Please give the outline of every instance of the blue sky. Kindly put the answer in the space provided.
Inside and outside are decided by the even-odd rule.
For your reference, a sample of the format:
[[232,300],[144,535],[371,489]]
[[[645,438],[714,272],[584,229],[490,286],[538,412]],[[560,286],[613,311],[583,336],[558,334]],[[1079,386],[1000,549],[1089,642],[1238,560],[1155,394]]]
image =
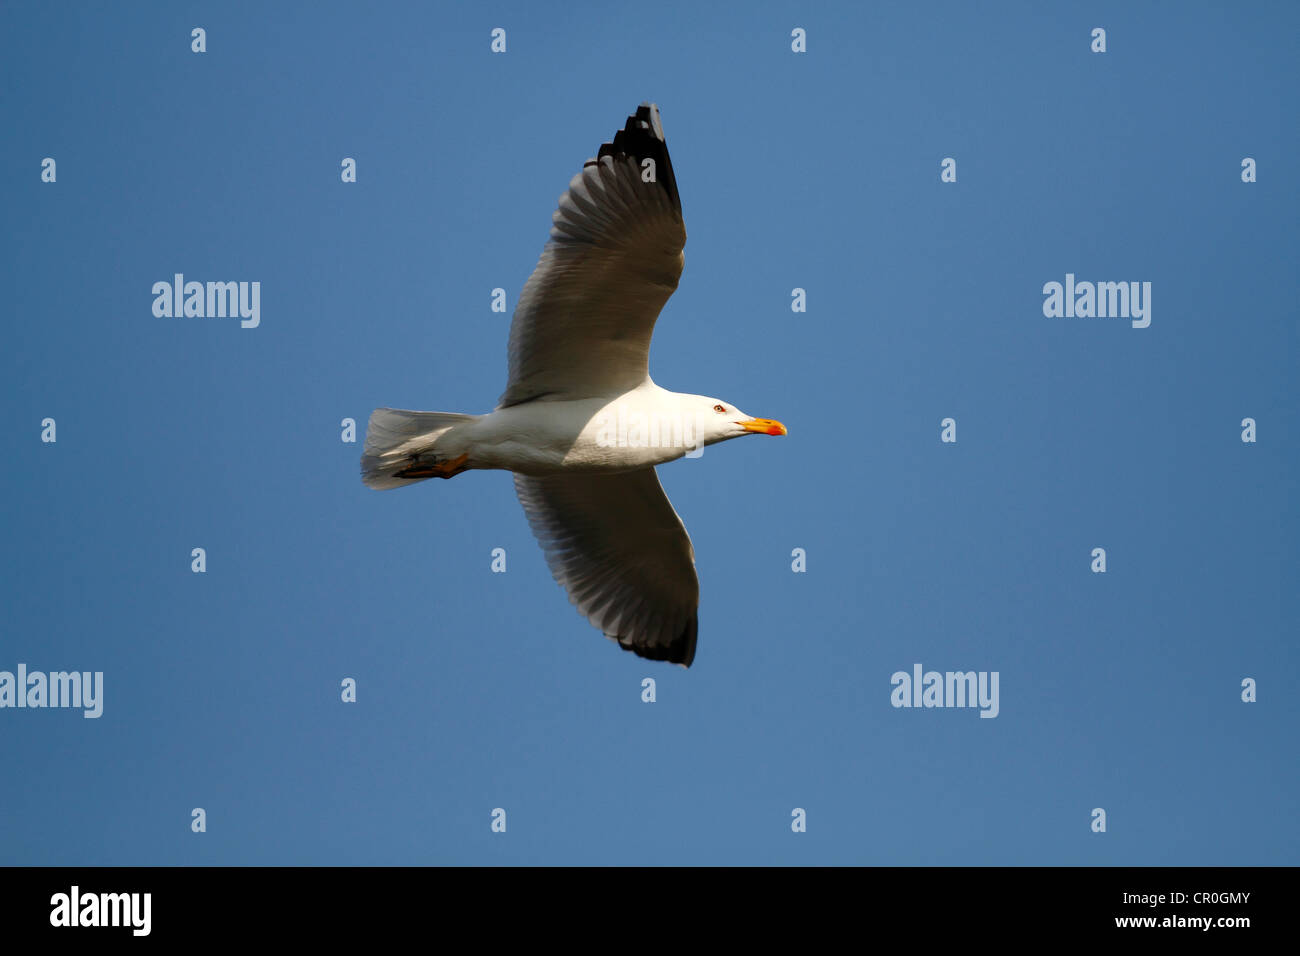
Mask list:
[[[0,864],[1294,864],[1300,861],[1298,722],[1297,197],[1287,163],[1300,152],[1294,4],[887,5],[461,5],[8,3],[0,14],[3,265],[7,301],[0,404],[8,428],[0,669],[103,671],[105,712],[0,709]],[[661,386],[718,396],[789,425],[789,437],[727,443],[659,472],[694,541],[701,584],[699,653],[689,672],[621,653],[576,614],[547,571],[505,473],[481,472],[383,494],[364,488],[339,423],[381,406],[487,412],[503,389],[509,316],[490,311],[490,290],[503,287],[513,308],[567,181],[645,98],[660,104],[689,232],[683,281],[661,317],[650,365]],[[262,322],[153,316],[151,287],[178,272],[192,279],[260,281]],[[999,672],[1000,710],[892,708],[890,675],[923,668]],[[1043,316],[1043,283],[1088,280],[1151,282],[1152,323]],[[491,28],[507,29],[507,53],[489,52]],[[342,157],[357,159],[358,182],[340,182]],[[492,549],[507,549],[507,573],[490,573]],[[358,702],[340,702],[342,678],[356,678]],[[1107,30],[1107,52],[1089,52],[1093,27]],[[190,52],[193,27],[206,28],[207,53]],[[1089,571],[1093,548],[1106,548],[1107,573]],[[939,441],[943,418],[957,420],[957,443]],[[807,30],[807,53],[790,51],[792,28]],[[192,808],[207,811],[207,833],[190,832]],[[957,159],[957,182],[939,181],[944,157]],[[1258,182],[1241,182],[1242,158],[1257,160]],[[57,160],[57,182],[40,182],[43,158]],[[1107,810],[1107,833],[1090,831],[1094,807]],[[806,549],[807,572],[791,572],[791,549]],[[495,807],[507,810],[507,833],[490,832]],[[1257,420],[1258,441],[1240,441],[1244,417]],[[791,832],[794,807],[807,810],[807,833]],[[1258,703],[1241,702],[1246,677],[1258,681]]]

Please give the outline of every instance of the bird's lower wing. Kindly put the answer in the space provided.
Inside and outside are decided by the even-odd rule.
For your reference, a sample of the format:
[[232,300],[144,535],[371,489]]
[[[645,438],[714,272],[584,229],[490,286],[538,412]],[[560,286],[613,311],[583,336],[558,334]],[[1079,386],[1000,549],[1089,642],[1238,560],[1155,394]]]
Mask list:
[[536,477],[514,474],[516,492],[555,579],[566,588],[572,604],[606,635],[639,656],[690,666],[695,654],[699,589],[691,541],[652,468],[616,474],[583,474]]

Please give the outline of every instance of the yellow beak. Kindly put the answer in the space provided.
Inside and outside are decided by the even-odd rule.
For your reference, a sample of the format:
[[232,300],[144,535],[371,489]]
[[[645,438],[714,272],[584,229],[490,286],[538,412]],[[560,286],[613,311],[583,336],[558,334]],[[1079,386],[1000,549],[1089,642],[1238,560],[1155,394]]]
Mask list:
[[739,423],[746,431],[775,436],[782,436],[787,435],[787,429],[781,422],[769,419],[754,418]]

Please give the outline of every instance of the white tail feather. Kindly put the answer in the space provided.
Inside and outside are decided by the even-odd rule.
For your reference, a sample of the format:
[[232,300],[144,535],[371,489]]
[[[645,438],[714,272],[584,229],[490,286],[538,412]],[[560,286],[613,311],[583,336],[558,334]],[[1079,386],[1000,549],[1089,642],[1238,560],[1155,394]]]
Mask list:
[[372,488],[382,490],[416,484],[420,479],[397,478],[395,474],[408,468],[417,456],[437,456],[436,442],[455,426],[477,420],[479,416],[455,413],[414,411],[379,407],[373,411],[369,421],[361,464],[363,483]]

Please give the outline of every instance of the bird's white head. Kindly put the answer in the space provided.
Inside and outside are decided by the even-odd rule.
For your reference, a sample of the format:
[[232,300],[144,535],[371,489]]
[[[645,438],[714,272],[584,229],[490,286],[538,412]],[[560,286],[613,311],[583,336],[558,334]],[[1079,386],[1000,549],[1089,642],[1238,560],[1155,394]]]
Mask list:
[[691,408],[702,444],[708,445],[749,434],[762,434],[776,436],[785,436],[788,430],[781,422],[770,419],[751,417],[728,402],[703,396],[689,396]]

